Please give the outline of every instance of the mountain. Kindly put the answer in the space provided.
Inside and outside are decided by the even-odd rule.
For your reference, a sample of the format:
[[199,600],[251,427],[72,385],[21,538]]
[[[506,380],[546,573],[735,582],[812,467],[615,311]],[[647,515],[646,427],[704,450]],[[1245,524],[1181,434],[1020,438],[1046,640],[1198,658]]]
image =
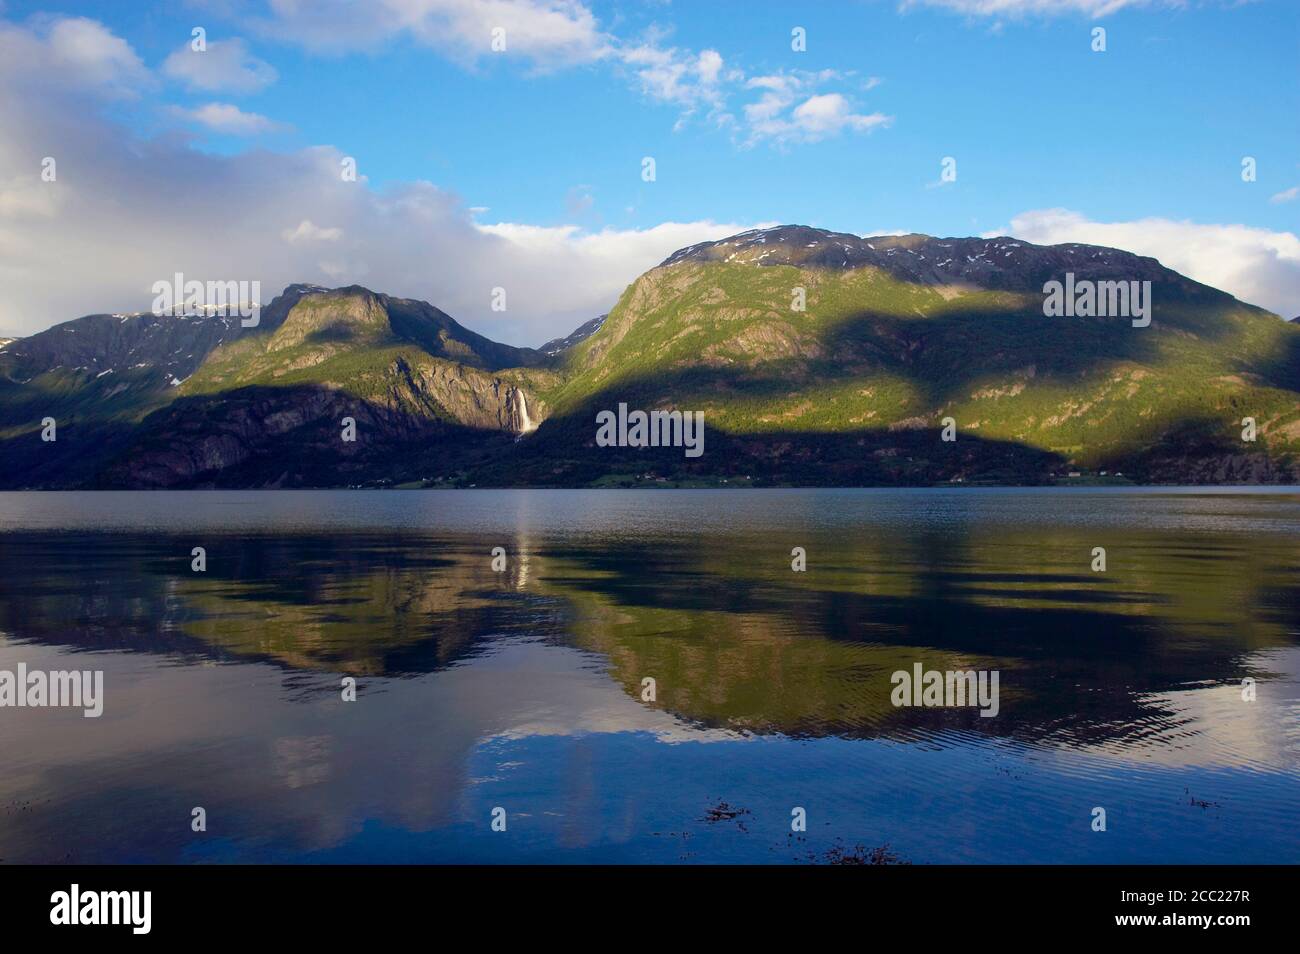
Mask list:
[[[1296,480],[1300,432],[1300,335],[1278,318],[1130,252],[1077,244],[1043,247],[1008,238],[860,237],[797,226],[754,231],[680,250],[630,285],[599,331],[563,355],[560,387],[542,393],[555,415],[507,465],[521,479],[583,483],[614,473],[656,472],[661,476],[761,477],[779,483],[926,483],[945,480],[1042,481],[1054,474],[1120,472],[1138,479],[1170,483]],[[698,462],[652,450],[573,452],[592,441],[594,414],[619,400],[634,408],[674,407],[704,411],[712,447]],[[1043,283],[1066,277],[1096,281],[1151,281],[1152,323],[1143,329],[1122,318],[1047,318],[1043,312]],[[1241,417],[1258,421],[1258,441],[1241,441]],[[940,441],[941,421],[953,418],[957,441]],[[802,312],[793,307],[798,289],[806,300]]]
[[[257,327],[243,330],[235,317],[86,316],[26,339],[0,359],[0,440],[10,463],[2,480],[9,486],[193,486],[334,485],[400,471],[417,475],[421,465],[445,455],[450,437],[458,451],[474,452],[485,438],[501,438],[529,430],[541,412],[517,384],[546,358],[540,353],[497,343],[468,330],[429,304],[377,294],[356,286],[332,290],[295,284],[262,309]],[[340,440],[342,418],[353,417],[362,438],[352,443]],[[41,442],[39,421],[48,416],[57,421],[57,440]]]
[[[0,352],[0,482],[11,487],[329,486],[413,482],[489,485],[585,486],[664,481],[850,485],[929,484],[946,481],[1036,483],[1106,474],[1155,483],[1276,482],[1300,480],[1300,327],[1130,252],[1085,245],[1036,246],[1010,238],[859,237],[800,226],[780,226],[681,249],[633,282],[610,312],[535,350],[510,347],[477,335],[431,305],[352,287],[291,286],[263,310],[259,327],[243,330],[236,319],[92,315],[26,338]],[[631,409],[703,411],[706,451],[597,446],[596,415],[622,403]],[[1136,328],[1130,317],[1046,317],[1044,284],[1150,281],[1150,325]],[[40,420],[58,420],[58,442],[40,442]],[[1256,421],[1256,441],[1241,438],[1246,417]],[[353,420],[358,439],[343,441],[345,417]],[[947,418],[954,441],[941,439]]]
[[565,337],[552,339],[541,346],[538,350],[549,356],[553,356],[584,341],[601,328],[608,314],[590,320]]
[[[91,315],[54,326],[40,333],[15,341],[0,352],[0,442],[6,462],[0,486],[80,487],[93,479],[106,449],[122,443],[144,415],[173,401],[176,388],[203,363],[214,349],[247,333],[237,317],[211,316],[173,317],[136,313]],[[262,330],[273,327],[305,289],[295,286],[262,311]],[[40,441],[41,421],[53,417],[59,428],[54,442]]]

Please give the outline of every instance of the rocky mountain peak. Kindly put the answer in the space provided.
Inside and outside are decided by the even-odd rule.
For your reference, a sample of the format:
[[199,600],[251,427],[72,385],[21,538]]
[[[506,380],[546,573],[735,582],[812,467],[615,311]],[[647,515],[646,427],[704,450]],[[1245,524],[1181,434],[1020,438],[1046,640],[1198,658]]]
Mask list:
[[677,251],[660,264],[661,269],[687,263],[718,263],[836,269],[879,268],[901,281],[926,285],[964,284],[982,288],[1037,292],[1045,281],[1069,272],[1097,279],[1171,281],[1187,281],[1153,259],[1113,248],[1072,243],[1044,247],[1006,236],[992,237],[941,238],[917,233],[863,237],[800,225],[785,225],[752,230],[724,239],[697,244]]
[[599,331],[608,317],[608,314],[603,314],[584,323],[567,336],[553,339],[540,346],[537,350],[546,355],[553,356],[580,343]]

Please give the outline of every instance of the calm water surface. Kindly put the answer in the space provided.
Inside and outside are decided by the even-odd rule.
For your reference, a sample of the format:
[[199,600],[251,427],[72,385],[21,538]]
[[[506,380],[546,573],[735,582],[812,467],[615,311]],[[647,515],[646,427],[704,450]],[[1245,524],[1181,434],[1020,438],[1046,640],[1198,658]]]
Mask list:
[[[0,669],[102,669],[106,711],[0,708],[0,862],[451,861],[488,862],[809,862],[883,845],[905,862],[1300,862],[1300,491],[1284,490],[515,491],[0,494]],[[919,662],[927,669],[1000,671],[1000,712],[894,707],[890,674]],[[807,809],[807,833],[790,832],[792,807]],[[207,549],[207,572],[190,571],[192,547]],[[342,677],[357,678],[357,702],[340,700]],[[190,831],[192,807],[206,808],[208,831]],[[794,546],[807,549],[808,572],[790,571]],[[1107,548],[1107,572],[1090,571],[1095,546]],[[508,570],[492,572],[491,549],[508,550]],[[1106,808],[1107,831],[1091,831],[1093,807]],[[490,830],[494,807],[507,809],[507,831]],[[642,700],[643,678],[656,680],[655,701]],[[1245,677],[1256,680],[1256,700],[1242,701]]]

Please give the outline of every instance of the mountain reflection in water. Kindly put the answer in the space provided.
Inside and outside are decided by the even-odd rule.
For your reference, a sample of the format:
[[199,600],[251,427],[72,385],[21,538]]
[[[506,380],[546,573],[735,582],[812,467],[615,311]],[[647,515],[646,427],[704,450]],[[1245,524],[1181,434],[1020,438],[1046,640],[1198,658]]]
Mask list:
[[[0,858],[4,861],[809,861],[843,846],[888,844],[902,860],[925,862],[1300,862],[1293,822],[1300,807],[1300,497],[1291,492],[949,491],[658,491],[218,492],[129,494],[0,494],[0,668],[104,669],[106,705],[99,720],[61,709],[0,709]],[[920,663],[928,670],[999,670],[1000,712],[893,707],[890,675]],[[808,832],[789,831],[793,806],[808,809]],[[358,701],[340,701],[341,677],[357,677]],[[208,832],[190,832],[191,807],[207,809]],[[1108,831],[1090,831],[1092,807],[1107,807]],[[489,830],[491,808],[507,808],[508,831]],[[792,547],[807,549],[808,572],[791,572]],[[1107,548],[1107,572],[1090,571],[1093,547]],[[207,572],[190,571],[192,547],[206,548]],[[508,550],[507,571],[492,572],[492,547]],[[1242,701],[1241,681],[1256,679],[1257,700]],[[655,679],[655,700],[642,700],[644,678]],[[748,814],[709,813],[722,802]]]

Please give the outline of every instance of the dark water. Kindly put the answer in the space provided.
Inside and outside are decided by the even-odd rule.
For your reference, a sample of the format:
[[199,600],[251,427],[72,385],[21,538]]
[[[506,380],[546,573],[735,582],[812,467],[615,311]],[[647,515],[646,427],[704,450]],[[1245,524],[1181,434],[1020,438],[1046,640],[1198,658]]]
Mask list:
[[[959,491],[296,492],[0,495],[0,669],[102,669],[107,701],[98,720],[73,709],[0,708],[0,857],[4,862],[413,861],[805,862],[887,845],[892,856],[909,862],[1300,862],[1300,495],[1294,492]],[[890,675],[920,662],[926,669],[999,671],[1000,710],[894,707]],[[791,572],[792,547],[807,548],[808,572]],[[358,701],[341,701],[342,676],[357,677]],[[207,549],[207,572],[190,571],[192,547]],[[190,831],[194,806],[207,810],[207,832]],[[807,832],[791,832],[792,808],[807,810]],[[1095,546],[1107,549],[1107,572],[1090,570]],[[494,546],[509,551],[506,572],[491,569]],[[1093,808],[1106,809],[1107,831],[1092,831]],[[489,827],[496,806],[506,809],[506,832]],[[643,678],[656,680],[656,700],[642,701]],[[1242,700],[1242,679],[1256,680],[1255,701]]]

